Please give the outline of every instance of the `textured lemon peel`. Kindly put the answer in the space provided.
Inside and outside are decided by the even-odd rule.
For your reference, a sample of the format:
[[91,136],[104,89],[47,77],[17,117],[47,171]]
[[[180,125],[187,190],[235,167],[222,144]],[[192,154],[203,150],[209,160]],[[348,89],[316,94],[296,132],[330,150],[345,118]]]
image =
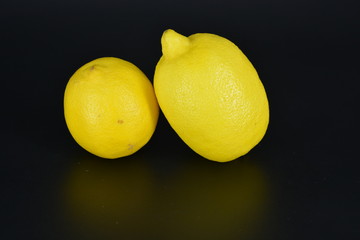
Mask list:
[[163,55],[156,66],[154,78],[154,87],[158,102],[164,114],[171,126],[183,141],[193,150],[207,159],[220,162],[225,162],[233,160],[246,154],[261,141],[267,129],[269,118],[268,102],[265,90],[255,69],[247,58],[235,44],[228,40],[215,34],[203,33],[194,34],[186,38],[170,29],[164,32],[161,40],[163,51]]
[[107,158],[116,158],[128,156],[136,152],[149,141],[156,127],[159,111],[155,95],[150,81],[141,70],[131,63],[117,58],[106,57],[94,60],[86,64],[77,70],[70,79],[66,87],[64,97],[64,111],[66,123],[71,134],[77,143],[86,150],[100,157]]
[[178,33],[171,29],[169,29],[165,31],[164,32],[161,39],[162,51],[164,57],[169,58],[169,59],[174,58],[183,54],[189,49],[190,45],[190,40],[186,37]]

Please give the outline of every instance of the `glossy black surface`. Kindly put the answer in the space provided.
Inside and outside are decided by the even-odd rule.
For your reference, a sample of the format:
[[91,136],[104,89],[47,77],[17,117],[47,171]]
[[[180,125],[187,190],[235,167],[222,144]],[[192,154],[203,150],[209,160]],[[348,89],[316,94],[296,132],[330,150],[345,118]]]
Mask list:
[[[1,222],[0,239],[257,239],[359,239],[359,183],[358,142],[359,19],[356,1],[157,1],[73,1],[13,1],[2,5],[0,11],[1,95],[1,160],[0,165],[1,187]],[[64,122],[62,100],[66,83],[75,70],[87,62],[99,57],[114,56],[133,62],[152,80],[155,66],[161,55],[160,38],[163,30],[171,28],[185,35],[201,32],[210,32],[226,37],[239,46],[255,66],[265,86],[269,98],[271,114],[269,129],[263,141],[245,156],[225,164],[208,161],[197,155],[180,140],[161,114],[157,129],[151,141],[133,156],[115,160],[100,159],[80,148],[71,137]]]

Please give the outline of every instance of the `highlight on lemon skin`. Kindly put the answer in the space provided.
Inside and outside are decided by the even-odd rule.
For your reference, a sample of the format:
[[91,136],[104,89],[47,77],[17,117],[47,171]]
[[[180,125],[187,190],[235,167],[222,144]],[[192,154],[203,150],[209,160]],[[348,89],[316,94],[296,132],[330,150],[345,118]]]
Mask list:
[[133,64],[127,61],[118,58],[110,57],[102,57],[94,60],[82,66],[72,75],[66,87],[64,97],[64,113],[67,126],[72,136],[79,145],[91,153],[100,157],[113,159],[130,155],[136,152],[140,149],[149,141],[155,130],[159,114],[159,107],[154,92],[152,84],[142,71]]
[[228,162],[245,155],[259,143],[265,135],[269,121],[269,107],[265,89],[254,67],[249,60],[237,46],[227,39],[217,35],[208,33],[199,33],[186,37],[169,28],[163,34],[161,40],[163,54],[156,66],[154,77],[154,87],[156,96],[161,109],[169,123],[182,140],[195,152],[207,159],[220,162]]

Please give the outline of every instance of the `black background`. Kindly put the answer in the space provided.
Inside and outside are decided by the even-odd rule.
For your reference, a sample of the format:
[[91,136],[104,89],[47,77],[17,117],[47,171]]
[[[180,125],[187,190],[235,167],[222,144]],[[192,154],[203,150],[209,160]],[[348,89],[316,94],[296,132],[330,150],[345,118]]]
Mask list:
[[[34,1],[3,2],[0,9],[1,99],[1,155],[0,169],[1,183],[0,198],[1,220],[0,239],[278,239],[360,239],[359,202],[358,112],[359,50],[359,9],[354,1],[280,1],[251,0],[241,1],[125,1],[121,0],[85,1]],[[255,66],[266,89],[270,105],[270,123],[266,136],[249,154],[234,161],[224,164],[209,161],[197,155],[180,140],[161,114],[155,134],[148,144],[132,156],[115,160],[105,160],[94,156],[79,147],[68,132],[63,115],[63,94],[68,79],[82,65],[98,57],[111,56],[122,58],[135,64],[152,80],[155,66],[161,55],[160,39],[162,32],[169,27],[184,35],[202,32],[214,33],[227,38],[239,46]]]

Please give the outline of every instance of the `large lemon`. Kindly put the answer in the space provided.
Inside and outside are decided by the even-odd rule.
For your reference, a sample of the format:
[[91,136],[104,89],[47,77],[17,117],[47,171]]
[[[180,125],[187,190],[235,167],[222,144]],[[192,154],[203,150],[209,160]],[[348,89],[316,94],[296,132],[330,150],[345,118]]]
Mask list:
[[247,153],[260,142],[266,131],[269,120],[269,107],[265,90],[254,67],[238,47],[230,41],[217,35],[205,33],[200,33],[185,37],[170,29],[164,32],[161,41],[163,55],[156,66],[154,78],[154,88],[160,107],[171,126],[186,144],[199,154],[208,159],[220,162],[233,160]]
[[159,109],[153,89],[152,84],[142,71],[130,62],[118,58],[108,57],[104,57],[92,61],[86,64],[77,70],[70,79],[65,89],[64,102],[64,111],[66,123],[71,134],[78,144],[88,151],[98,156],[105,158],[117,158],[133,154],[146,144],[149,140],[154,132],[158,119]]

